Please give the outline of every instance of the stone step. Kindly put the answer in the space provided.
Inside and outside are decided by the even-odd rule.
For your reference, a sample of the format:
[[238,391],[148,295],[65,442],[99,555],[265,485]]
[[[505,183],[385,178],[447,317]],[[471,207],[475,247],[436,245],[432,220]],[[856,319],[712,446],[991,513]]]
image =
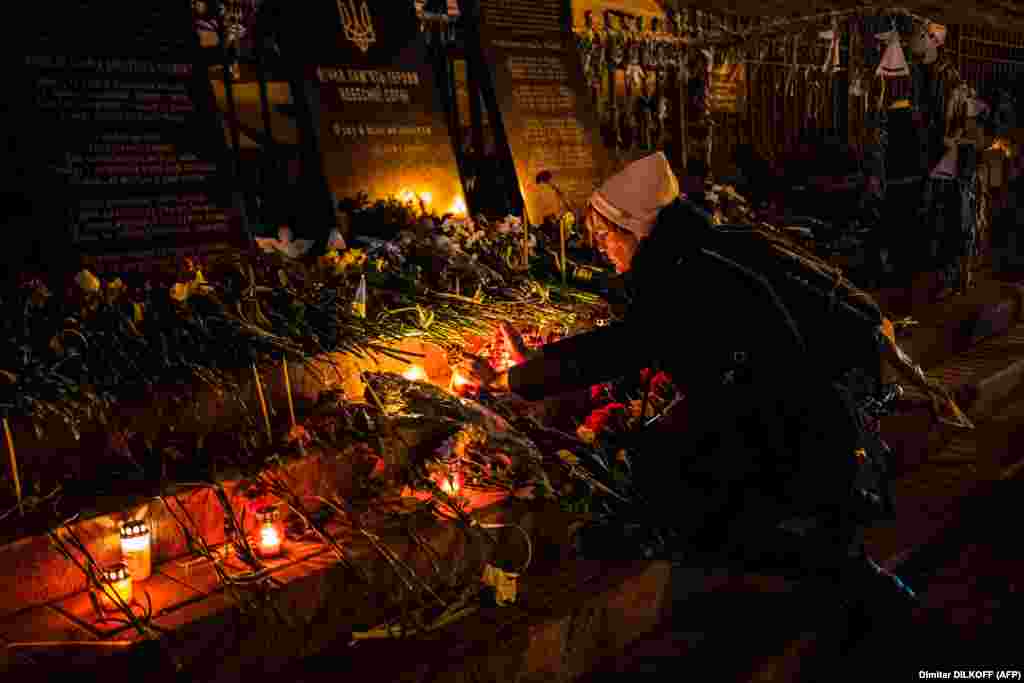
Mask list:
[[[1002,335],[985,340],[939,365],[928,369],[929,376],[941,381],[957,398],[958,403],[977,426],[982,425],[1002,408],[1012,395],[1024,386],[1024,324],[1017,324]],[[910,471],[922,465],[948,447],[951,451],[942,455],[948,459],[955,459],[962,440],[973,438],[961,430],[934,423],[929,415],[927,398],[913,387],[908,387],[903,409],[899,414],[882,419],[882,433],[898,455],[898,467],[900,471]]]
[[[1004,333],[1024,317],[1024,286],[984,277],[965,295],[934,303],[924,302],[909,303],[893,298],[900,295],[911,297],[910,289],[887,295],[881,292],[883,310],[896,319],[907,316],[917,321],[918,325],[907,328],[899,335],[898,341],[908,355],[925,368],[937,366],[953,355],[967,350],[977,343]],[[885,306],[886,301],[893,303],[893,309]]]
[[[977,431],[960,435],[925,465],[896,483],[897,522],[868,530],[865,541],[870,553],[902,578],[918,592],[923,608],[918,627],[929,635],[906,640],[899,645],[904,660],[928,651],[935,660],[939,642],[947,642],[960,654],[991,649],[992,643],[1004,634],[996,613],[1007,605],[1022,605],[1024,560],[1015,537],[1007,537],[1006,515],[1019,516],[1019,507],[1024,498],[1024,454],[1017,446],[1024,442],[1024,395],[1020,395]],[[836,666],[835,662],[821,663],[826,657],[836,657],[835,629],[796,634],[781,650],[759,663],[745,680],[771,682],[820,680],[806,672],[816,657],[820,667]],[[966,572],[964,563],[979,554],[979,544],[996,548],[984,581],[979,581],[977,569]],[[860,648],[885,647],[882,643],[864,644]],[[920,668],[921,661],[907,667],[908,673]],[[987,594],[978,588],[981,582],[989,588]],[[928,666],[934,668],[940,665],[938,658]],[[990,653],[984,659],[996,665]],[[877,661],[877,650],[870,657]]]
[[[180,558],[156,566],[151,577],[135,587],[138,614],[151,606],[153,628],[159,629],[162,658],[140,666],[139,650],[147,645],[124,620],[107,619],[96,613],[86,592],[45,604],[32,605],[0,619],[0,678],[31,670],[55,680],[64,680],[70,671],[105,671],[105,681],[136,680],[144,670],[148,679],[167,674],[169,656],[176,658],[188,680],[233,681],[248,679],[248,672],[279,672],[335,644],[340,635],[369,627],[390,616],[392,600],[404,594],[395,571],[367,541],[340,525],[330,531],[353,563],[372,579],[368,589],[318,540],[289,540],[283,556],[265,561],[266,581],[240,583],[236,592],[226,589],[211,564]],[[420,517],[414,521],[421,546],[394,525],[372,527],[384,544],[438,592],[452,599],[451,581],[468,586],[479,580],[485,562],[520,564],[529,550],[514,529],[491,529],[497,543],[487,543],[477,534],[465,534],[452,523]],[[535,542],[529,574],[544,577],[565,561],[560,555],[570,534],[556,509],[547,514],[530,509],[520,501],[503,501],[473,513],[484,525],[519,525]],[[226,572],[242,574],[247,568],[232,556],[225,564]],[[593,562],[579,571],[598,575]],[[501,610],[480,610],[483,617]],[[574,585],[567,578],[558,586]]]
[[658,626],[665,619],[671,566],[666,562],[597,563],[576,561],[566,564],[560,572],[523,577],[519,602],[514,606],[486,610],[433,634],[404,641],[391,640],[363,643],[353,650],[330,648],[327,654],[307,660],[287,676],[297,683],[320,683],[358,675],[360,680],[403,683],[542,681],[573,681],[589,672],[610,653],[622,651]]

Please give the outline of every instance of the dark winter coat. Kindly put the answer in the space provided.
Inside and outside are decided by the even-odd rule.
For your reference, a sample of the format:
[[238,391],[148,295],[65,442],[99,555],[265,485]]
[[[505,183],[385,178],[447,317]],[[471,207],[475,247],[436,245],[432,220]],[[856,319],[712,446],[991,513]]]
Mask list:
[[[649,478],[662,485],[661,498],[679,513],[709,518],[715,508],[729,521],[773,507],[782,515],[839,504],[849,495],[859,434],[847,406],[832,385],[850,366],[877,363],[877,348],[845,329],[839,316],[831,320],[824,309],[817,315],[814,301],[797,301],[790,283],[775,281],[782,276],[768,268],[757,273],[736,264],[755,262],[765,245],[766,234],[743,228],[721,229],[693,205],[680,199],[662,210],[653,233],[642,242],[629,273],[634,301],[623,321],[549,345],[536,357],[510,370],[510,389],[527,399],[537,399],[629,375],[653,364],[669,373],[686,390],[686,428],[670,435],[651,434],[643,460],[659,463]],[[862,305],[868,318],[882,316],[869,300]]]

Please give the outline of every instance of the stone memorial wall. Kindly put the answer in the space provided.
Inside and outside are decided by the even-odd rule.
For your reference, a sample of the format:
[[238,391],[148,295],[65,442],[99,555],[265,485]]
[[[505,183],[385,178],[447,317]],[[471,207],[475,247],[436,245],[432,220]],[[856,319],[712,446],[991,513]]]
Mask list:
[[561,210],[556,196],[549,188],[538,186],[535,181],[539,171],[547,170],[570,201],[581,208],[610,169],[607,155],[601,142],[571,30],[568,4],[562,0],[480,0],[480,32],[483,54],[491,70],[497,98],[530,220],[536,222]]
[[227,177],[227,155],[205,69],[197,69],[198,42],[190,27],[190,9],[186,4],[143,2],[125,6],[83,1],[63,4],[61,22],[41,21],[17,37],[18,87],[13,114],[27,130],[16,151],[31,170],[25,191],[36,205],[37,238],[55,247],[64,248],[99,272],[120,272],[148,269],[161,260],[214,251],[243,241],[241,224],[231,206]]

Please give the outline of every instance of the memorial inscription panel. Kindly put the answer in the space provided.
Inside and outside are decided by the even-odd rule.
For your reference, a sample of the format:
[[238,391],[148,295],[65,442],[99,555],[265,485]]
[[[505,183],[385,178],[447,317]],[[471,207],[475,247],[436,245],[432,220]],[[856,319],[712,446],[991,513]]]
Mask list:
[[561,212],[557,197],[549,188],[538,187],[535,182],[538,171],[551,170],[555,182],[571,202],[581,209],[595,187],[600,184],[610,169],[608,158],[597,134],[598,129],[583,82],[583,77],[569,24],[568,7],[560,0],[481,0],[481,38],[484,55],[488,59],[502,116],[530,220],[538,222],[548,215]]
[[223,173],[226,152],[205,73],[196,74],[197,40],[190,26],[190,7],[173,3],[141,2],[113,11],[109,3],[79,2],[62,7],[60,22],[50,22],[20,41],[21,117],[32,124],[31,138],[19,145],[19,151],[34,169],[29,188],[46,224],[38,227],[101,273],[149,269],[164,260],[210,252],[243,243],[241,226],[232,208]]
[[[404,190],[431,197],[433,208],[443,213],[463,192],[449,131],[427,54],[426,40],[411,1],[320,0],[292,18],[289,43],[283,47],[288,59],[302,61],[319,100],[320,140],[325,175],[331,192],[339,199],[365,192],[373,199],[400,195]],[[301,30],[296,30],[293,23],[301,19]]]

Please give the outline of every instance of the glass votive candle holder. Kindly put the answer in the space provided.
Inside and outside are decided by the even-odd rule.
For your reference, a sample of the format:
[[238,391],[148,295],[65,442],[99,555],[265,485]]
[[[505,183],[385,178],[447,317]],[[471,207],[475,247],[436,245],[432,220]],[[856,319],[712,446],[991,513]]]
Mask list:
[[284,533],[284,528],[280,512],[276,506],[271,505],[260,508],[256,513],[257,521],[256,553],[263,558],[271,558],[280,555],[283,549]]
[[111,594],[118,596],[125,604],[130,605],[133,599],[133,579],[127,565],[121,562],[109,566],[103,569],[101,580],[104,584],[100,594],[100,604],[107,609],[118,609],[119,606]]
[[145,521],[139,520],[133,520],[122,524],[120,533],[122,556],[123,561],[127,566],[132,577],[133,581],[144,581],[150,577],[152,569],[152,542],[151,533]]

